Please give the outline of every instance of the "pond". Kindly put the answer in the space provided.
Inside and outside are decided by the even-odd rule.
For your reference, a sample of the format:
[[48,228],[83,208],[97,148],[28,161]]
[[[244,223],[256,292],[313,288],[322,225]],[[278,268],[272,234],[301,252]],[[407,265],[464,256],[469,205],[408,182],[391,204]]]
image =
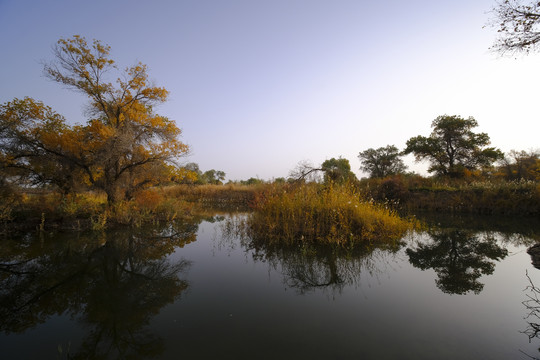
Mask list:
[[510,224],[503,219],[426,218],[430,225],[424,230],[408,235],[398,243],[381,247],[373,245],[352,249],[305,246],[272,246],[237,235],[235,225],[242,214],[229,214],[136,229],[88,233],[29,233],[0,240],[0,346],[2,359],[86,359],[90,358],[229,359],[327,359],[527,359],[540,357],[540,271],[533,266],[527,248],[540,240],[537,219]]

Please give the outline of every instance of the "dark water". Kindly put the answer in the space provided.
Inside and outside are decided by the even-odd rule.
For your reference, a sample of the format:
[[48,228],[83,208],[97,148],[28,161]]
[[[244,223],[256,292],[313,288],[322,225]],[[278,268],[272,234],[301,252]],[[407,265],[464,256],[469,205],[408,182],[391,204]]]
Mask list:
[[88,234],[36,234],[0,239],[0,359],[91,359],[95,358],[232,359],[514,359],[540,358],[540,301],[533,285],[540,286],[540,270],[533,267],[526,249],[540,239],[536,221],[511,223],[498,219],[428,219],[432,225],[425,231],[409,235],[398,244],[350,249],[336,249],[310,246],[278,247],[236,236],[233,218],[216,216],[205,220],[140,229]]

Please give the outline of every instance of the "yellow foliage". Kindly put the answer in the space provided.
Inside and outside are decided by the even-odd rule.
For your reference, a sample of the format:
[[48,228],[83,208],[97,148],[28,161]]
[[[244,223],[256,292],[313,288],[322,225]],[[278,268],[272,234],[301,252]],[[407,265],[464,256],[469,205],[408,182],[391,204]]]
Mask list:
[[105,71],[115,70],[114,61],[108,58],[110,48],[95,39],[90,46],[83,37],[77,35],[70,39],[60,39],[54,51],[56,63],[45,65],[45,72],[50,79],[87,94],[90,100],[90,112],[93,116],[85,125],[68,126],[65,119],[43,104],[28,98],[21,100],[16,99],[0,107],[0,128],[9,128],[13,130],[6,143],[13,145],[1,154],[2,164],[17,168],[22,177],[26,172],[37,176],[43,183],[56,185],[64,192],[71,191],[77,184],[107,192],[110,202],[122,200],[128,195],[152,185],[171,180],[173,176],[179,177],[171,168],[176,159],[189,151],[188,146],[177,139],[181,132],[175,122],[154,113],[153,108],[167,99],[168,90],[150,85],[146,65],[139,63],[127,69],[115,84],[103,81]]
[[300,241],[329,243],[347,246],[357,243],[379,241],[391,241],[399,239],[413,225],[381,205],[376,205],[362,200],[354,188],[346,185],[340,186],[321,187],[317,184],[299,186],[298,188],[277,188],[275,192],[265,193],[254,201],[255,211],[249,219],[249,225],[254,238],[264,238],[268,241],[277,241],[289,243]]
[[148,189],[149,190],[145,190],[138,192],[135,196],[135,203],[138,208],[148,210],[155,210],[164,200],[163,196],[156,191]]

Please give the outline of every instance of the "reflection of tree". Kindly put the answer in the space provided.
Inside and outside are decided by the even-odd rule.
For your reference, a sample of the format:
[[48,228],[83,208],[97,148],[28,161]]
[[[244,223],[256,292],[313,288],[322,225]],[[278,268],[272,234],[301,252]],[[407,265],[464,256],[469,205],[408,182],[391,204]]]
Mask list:
[[188,285],[177,276],[190,264],[185,261],[171,263],[164,257],[176,248],[195,240],[196,225],[175,224],[160,228],[118,231],[61,240],[47,239],[43,241],[14,241],[15,250],[4,243],[7,252],[0,251],[0,332],[22,332],[46,320],[54,314],[68,313],[77,318],[89,328],[89,332],[74,358],[114,358],[155,356],[163,350],[162,340],[146,328],[150,320],[165,305],[174,301]]
[[[526,295],[527,299],[521,303],[525,306],[528,313],[525,318],[527,322],[527,327],[522,333],[526,334],[529,338],[529,342],[535,338],[540,337],[540,289],[536,287],[529,276],[526,271],[526,276],[530,285],[525,288],[525,291],[530,291]],[[532,359],[540,359],[528,355],[521,351],[523,353],[527,356]]]
[[431,212],[420,212],[414,215],[424,223],[441,228],[464,228],[472,230],[476,232],[485,232],[496,233],[498,240],[505,244],[512,244],[516,246],[531,246],[536,242],[540,242],[540,223],[536,217],[512,217],[497,215],[467,214],[454,214]]
[[243,248],[252,253],[255,260],[269,263],[271,267],[281,272],[284,277],[284,282],[287,286],[297,289],[301,294],[318,289],[333,292],[339,292],[346,286],[358,284],[362,273],[367,272],[372,275],[378,271],[377,266],[379,261],[384,261],[385,254],[397,252],[401,247],[401,243],[394,241],[375,245],[371,244],[361,244],[351,248],[337,245],[321,245],[308,241],[303,241],[293,245],[270,242],[265,238],[264,234],[248,237],[243,219],[229,219],[221,228],[225,239],[233,240],[229,246],[234,246],[234,240],[240,236]]
[[476,294],[482,291],[484,285],[477,280],[482,275],[489,275],[493,273],[496,264],[490,260],[500,260],[507,256],[508,251],[497,244],[493,236],[486,236],[482,237],[469,231],[463,230],[449,229],[451,230],[438,230],[430,232],[432,242],[419,244],[415,249],[408,248],[406,252],[412,265],[423,270],[433,268],[438,276],[436,282],[439,289],[446,293],[453,294],[465,294],[471,290]]
[[377,247],[369,246],[357,246],[353,248],[347,248],[336,246],[325,246],[308,243],[300,247],[288,246],[257,246],[254,253],[256,258],[263,259],[276,269],[281,270],[286,285],[296,289],[302,294],[317,289],[321,289],[333,292],[339,292],[346,286],[358,284],[362,274],[368,273],[372,275],[378,272],[378,261],[382,261],[387,252],[396,252],[400,247],[400,243],[395,243]]
[[526,274],[529,284],[525,289],[530,293],[526,294],[527,300],[523,301],[523,305],[527,308],[528,314],[526,317],[528,325],[528,328],[523,332],[529,336],[529,341],[536,337],[539,337],[540,333],[540,289],[535,286],[527,273]]

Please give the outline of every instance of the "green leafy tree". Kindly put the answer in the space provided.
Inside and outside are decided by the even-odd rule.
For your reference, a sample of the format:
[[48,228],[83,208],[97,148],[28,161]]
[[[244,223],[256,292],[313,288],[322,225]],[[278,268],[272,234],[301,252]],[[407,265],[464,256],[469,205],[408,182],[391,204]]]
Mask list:
[[527,53],[537,50],[537,45],[540,41],[540,2],[536,1],[532,1],[528,4],[524,4],[519,0],[506,0],[498,2],[492,12],[494,16],[491,20],[491,26],[496,27],[499,35],[494,44],[493,49],[501,53],[512,53],[523,52]]
[[364,151],[359,153],[359,158],[362,164],[360,169],[368,172],[371,178],[383,178],[392,175],[402,173],[407,169],[403,161],[400,157],[401,155],[397,147],[393,145],[388,145],[385,147],[381,147],[377,149],[370,148]]
[[403,154],[413,153],[418,161],[427,160],[431,163],[428,171],[440,175],[457,177],[463,175],[464,169],[474,170],[483,167],[489,167],[497,160],[503,157],[502,152],[494,147],[487,147],[490,143],[489,136],[485,133],[475,133],[471,130],[479,125],[473,117],[465,119],[456,115],[450,116],[444,115],[436,118],[432,123],[433,131],[429,137],[419,135],[408,140]]
[[203,173],[201,177],[203,183],[219,185],[219,184],[223,184],[226,175],[225,172],[217,170],[212,169]]
[[332,158],[323,162],[320,169],[324,172],[324,182],[327,183],[331,182],[340,184],[344,183],[348,181],[353,181],[357,180],[356,176],[351,171],[350,164],[348,160],[340,157],[339,159]]
[[256,185],[263,184],[264,182],[264,181],[258,178],[250,177],[252,178],[250,178],[246,180],[242,180],[239,182],[243,185]]

